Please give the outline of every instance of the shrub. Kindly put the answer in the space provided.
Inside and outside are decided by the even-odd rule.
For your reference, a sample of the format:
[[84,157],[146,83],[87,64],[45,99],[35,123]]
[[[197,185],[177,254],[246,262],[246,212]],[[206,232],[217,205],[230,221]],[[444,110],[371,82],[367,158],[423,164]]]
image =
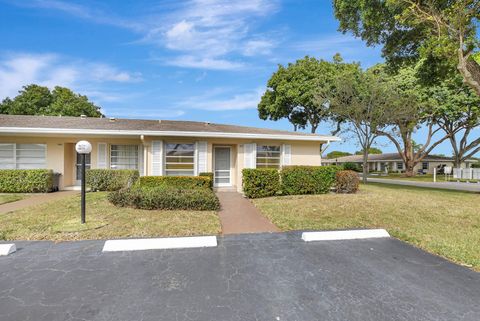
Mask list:
[[336,174],[336,192],[339,193],[355,193],[358,191],[359,185],[359,177],[357,173],[353,171],[349,170],[341,170],[343,171],[338,171]]
[[143,187],[152,187],[150,188],[159,187],[169,187],[183,189],[201,188],[205,188],[212,189],[212,181],[209,177],[203,176],[142,176],[139,180],[139,185]]
[[132,185],[138,180],[139,176],[138,170],[124,170],[102,169],[90,169],[86,171],[86,185],[90,187],[92,191],[116,191],[128,187]]
[[274,169],[269,169],[266,168],[262,169],[243,169],[242,174],[243,180],[242,178],[243,190],[244,194],[249,198],[258,198],[272,196],[278,193],[280,189],[280,178],[278,170]]
[[350,170],[354,171],[359,172],[361,171],[361,167],[356,163],[351,162],[347,162],[343,164],[343,169],[346,170]]
[[0,170],[0,192],[7,193],[45,193],[53,190],[53,186],[54,174],[52,170],[42,169],[27,169],[25,170],[15,169],[7,170]]
[[220,207],[219,201],[213,191],[207,188],[182,189],[162,186],[152,187],[143,187],[138,185],[130,188],[127,188],[112,192],[108,196],[109,201],[116,206],[125,207],[131,207],[148,210],[218,210]]
[[210,179],[210,188],[212,188],[213,190],[214,176],[212,172],[202,172],[198,174],[200,175],[198,176],[205,177],[209,177]]
[[323,194],[329,192],[335,181],[335,173],[341,169],[337,166],[289,166],[282,168],[281,173],[282,193],[288,195],[315,194]]

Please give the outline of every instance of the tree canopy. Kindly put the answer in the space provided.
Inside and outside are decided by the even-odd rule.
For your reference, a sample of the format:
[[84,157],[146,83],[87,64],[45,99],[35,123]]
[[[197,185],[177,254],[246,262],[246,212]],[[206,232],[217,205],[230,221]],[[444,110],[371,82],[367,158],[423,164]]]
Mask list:
[[87,96],[77,94],[67,88],[56,86],[52,91],[47,87],[32,84],[23,87],[15,98],[11,99],[7,96],[0,104],[0,114],[30,115],[51,115],[76,116],[85,115],[91,117],[98,117],[103,116],[98,106],[88,100]]
[[264,120],[278,120],[284,118],[288,119],[293,125],[295,130],[310,127],[311,132],[315,133],[317,128],[321,121],[326,120],[330,115],[329,110],[330,94],[334,92],[335,80],[342,71],[348,68],[358,68],[357,64],[344,63],[340,55],[336,55],[332,62],[316,59],[308,56],[286,66],[279,65],[277,71],[272,75],[267,84],[267,89],[263,95],[258,106],[259,117]]
[[352,155],[351,153],[340,151],[330,151],[326,156],[327,159],[333,159]]
[[[367,153],[370,154],[381,154],[384,152],[378,148],[372,147],[371,147],[369,148]],[[364,150],[360,150],[355,152],[355,155],[363,155]]]
[[382,52],[389,66],[396,69],[407,64],[421,62],[421,67],[418,71],[424,81],[429,81],[442,78],[454,71],[455,65],[465,81],[480,96],[480,65],[476,62],[475,55],[479,48],[479,42],[477,38],[477,27],[480,15],[480,0],[388,0],[384,1],[372,0],[333,0],[335,15],[340,23],[339,29],[343,32],[352,32],[355,36],[360,37],[370,46],[378,44],[383,45]]

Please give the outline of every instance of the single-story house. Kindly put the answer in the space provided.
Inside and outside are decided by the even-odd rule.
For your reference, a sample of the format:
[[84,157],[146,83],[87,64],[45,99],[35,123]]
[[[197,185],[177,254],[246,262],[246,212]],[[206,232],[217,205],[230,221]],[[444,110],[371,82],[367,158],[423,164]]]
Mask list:
[[138,169],[141,175],[197,175],[202,172],[214,172],[214,186],[241,189],[241,174],[243,168],[262,168],[269,167],[278,168],[285,165],[322,165],[321,146],[341,139],[332,136],[230,125],[224,125],[205,122],[103,118],[46,116],[0,115],[0,169],[24,169],[45,168],[61,174],[59,185],[60,189],[77,186],[79,182],[80,157],[75,150],[75,144],[81,140],[88,140],[92,145],[92,151],[87,158],[87,167],[103,169]]
[[[383,172],[387,171],[396,172],[401,172],[405,170],[405,165],[401,156],[397,153],[385,153],[381,154],[368,154],[368,162],[369,172]],[[433,174],[434,168],[440,169],[446,166],[453,167],[453,158],[439,155],[428,155],[419,163],[415,167],[413,171],[417,173],[422,172],[426,174]],[[324,165],[338,164],[339,165],[346,163],[354,163],[358,164],[360,168],[363,164],[363,155],[350,155],[331,159],[324,159],[323,161]],[[476,162],[476,160],[473,159],[467,160],[461,164],[461,168],[470,168],[471,164]]]

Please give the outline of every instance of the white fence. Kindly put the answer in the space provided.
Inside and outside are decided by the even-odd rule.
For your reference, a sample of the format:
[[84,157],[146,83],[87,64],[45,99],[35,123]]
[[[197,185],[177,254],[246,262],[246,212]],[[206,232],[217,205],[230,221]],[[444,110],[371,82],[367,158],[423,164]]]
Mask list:
[[452,170],[453,178],[456,179],[480,179],[480,168],[453,168]]

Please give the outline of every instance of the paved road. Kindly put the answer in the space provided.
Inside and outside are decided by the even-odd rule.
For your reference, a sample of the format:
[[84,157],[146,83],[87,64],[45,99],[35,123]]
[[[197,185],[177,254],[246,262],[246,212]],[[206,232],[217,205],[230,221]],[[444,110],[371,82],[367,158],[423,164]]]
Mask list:
[[229,236],[220,239],[219,248],[145,251],[101,254],[103,242],[89,241],[62,243],[41,242],[19,243],[20,251],[8,257],[0,257],[0,321],[19,320],[113,320],[117,321],[148,320],[179,320],[218,321],[239,320],[284,321],[347,320],[364,321],[387,320],[467,320],[480,321],[480,274],[428,254],[394,239],[380,239],[305,243],[299,239],[299,233],[278,233]]
[[430,182],[424,182],[401,180],[392,179],[372,178],[368,177],[368,181],[379,183],[384,183],[388,184],[401,185],[422,187],[435,188],[440,189],[455,190],[475,192],[480,192],[480,184],[476,183],[467,183],[445,182],[436,182],[438,183]]

